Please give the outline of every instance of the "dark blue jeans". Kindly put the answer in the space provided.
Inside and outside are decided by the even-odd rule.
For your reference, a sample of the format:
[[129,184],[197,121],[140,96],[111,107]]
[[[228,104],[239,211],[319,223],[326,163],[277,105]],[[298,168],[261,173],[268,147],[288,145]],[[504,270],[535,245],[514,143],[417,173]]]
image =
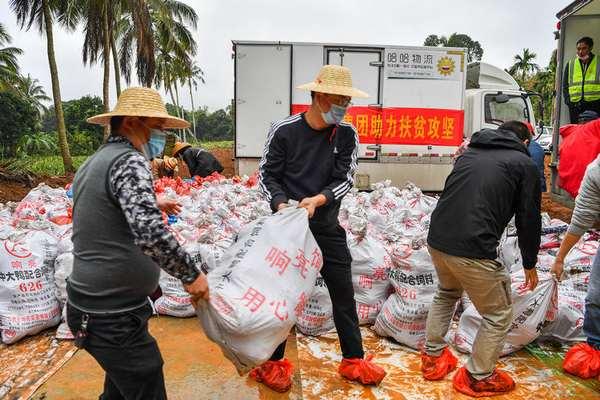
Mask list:
[[583,331],[589,344],[595,348],[600,349],[600,254],[597,254],[594,259],[588,287],[588,292],[585,301],[585,309]]

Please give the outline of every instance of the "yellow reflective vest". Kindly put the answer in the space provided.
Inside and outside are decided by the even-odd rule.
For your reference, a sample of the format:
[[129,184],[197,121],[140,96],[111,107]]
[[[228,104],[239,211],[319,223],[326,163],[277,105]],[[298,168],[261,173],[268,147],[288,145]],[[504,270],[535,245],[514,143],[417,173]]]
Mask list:
[[598,63],[598,56],[595,55],[584,70],[581,63],[577,57],[569,61],[569,75],[568,87],[570,100],[572,103],[576,103],[583,99],[584,101],[588,102],[600,100],[600,70],[597,65]]

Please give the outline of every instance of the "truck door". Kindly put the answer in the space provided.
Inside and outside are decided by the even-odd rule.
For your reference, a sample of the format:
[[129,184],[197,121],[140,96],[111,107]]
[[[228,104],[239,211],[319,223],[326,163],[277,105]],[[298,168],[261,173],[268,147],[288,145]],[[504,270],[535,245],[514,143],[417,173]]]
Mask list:
[[374,48],[330,47],[325,47],[325,64],[343,65],[351,69],[353,85],[369,94],[370,98],[352,98],[352,105],[349,109],[346,118],[347,122],[352,122],[357,129],[361,143],[359,147],[359,158],[363,160],[378,160],[379,154],[377,143],[368,139],[374,137],[370,133],[372,122],[377,123],[373,118],[381,107],[381,96],[380,89],[381,75],[379,66],[382,65],[383,49]]
[[235,49],[235,158],[258,158],[262,156],[265,142],[271,123],[287,117],[290,111],[291,91],[291,46],[278,44],[236,44]]

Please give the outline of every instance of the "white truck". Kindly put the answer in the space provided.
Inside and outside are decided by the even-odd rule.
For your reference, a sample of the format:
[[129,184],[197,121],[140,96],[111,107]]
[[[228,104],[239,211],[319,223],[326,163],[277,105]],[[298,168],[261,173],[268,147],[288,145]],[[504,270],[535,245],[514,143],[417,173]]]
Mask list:
[[[559,156],[560,136],[559,131],[562,126],[570,123],[568,107],[565,103],[562,91],[564,68],[568,61],[576,56],[576,41],[585,36],[591,37],[595,43],[595,49],[600,48],[600,0],[578,0],[571,3],[557,14],[558,21],[556,34],[557,46],[556,97],[553,118],[552,160],[550,165],[552,173],[551,194],[552,199],[570,207],[574,205],[573,198],[565,191],[560,188],[558,180]],[[597,57],[599,52],[594,51]]]
[[371,95],[369,99],[354,99],[346,117],[356,128],[360,138],[359,161],[354,184],[360,189],[369,189],[372,182],[389,179],[397,186],[411,180],[425,191],[441,191],[452,166],[453,155],[464,138],[483,128],[497,128],[502,122],[513,119],[529,121],[535,127],[535,121],[529,95],[523,91],[511,76],[503,70],[484,63],[467,64],[465,50],[459,48],[361,45],[343,44],[233,41],[235,80],[234,88],[235,153],[236,173],[250,175],[256,170],[264,149],[265,140],[271,123],[292,114],[306,110],[310,104],[310,92],[294,89],[300,84],[312,81],[323,64],[336,64],[350,67],[354,85]]

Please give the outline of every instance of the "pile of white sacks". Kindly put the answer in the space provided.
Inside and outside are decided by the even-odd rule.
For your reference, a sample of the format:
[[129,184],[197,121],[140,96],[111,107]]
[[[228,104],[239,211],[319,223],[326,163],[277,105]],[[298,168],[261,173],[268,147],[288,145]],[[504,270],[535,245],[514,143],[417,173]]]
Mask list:
[[[375,185],[372,193],[352,191],[343,200],[340,213],[340,223],[346,229],[349,248],[352,256],[352,277],[359,320],[362,325],[371,325],[379,335],[390,337],[417,350],[423,346],[427,314],[437,287],[437,277],[427,250],[426,239],[431,214],[437,199],[425,195],[411,183],[399,189],[384,181]],[[66,191],[41,185],[18,204],[0,205],[0,330],[3,343],[12,343],[23,337],[60,324],[66,300],[65,280],[72,268],[71,226],[68,222],[71,203]],[[563,222],[543,216],[544,233],[537,267],[540,274],[540,286],[533,292],[523,290],[522,266],[514,226],[509,226],[502,239],[499,249],[499,261],[511,271],[514,318],[503,354],[508,354],[540,337],[552,337],[566,341],[582,340],[583,305],[593,259],[598,247],[598,236],[588,233],[570,254],[565,263],[567,279],[558,285],[548,273],[567,225]],[[202,260],[206,271],[228,269],[222,264],[235,257],[229,254],[238,238],[248,234],[244,229],[272,213],[252,179],[219,179],[190,187],[179,194],[167,185],[160,185],[161,194],[180,200],[183,210],[176,220],[169,221],[169,228],[188,252]],[[323,277],[314,275],[312,292],[293,312],[297,330],[308,335],[320,335],[334,329],[331,303]],[[190,317],[196,313],[180,281],[162,273],[160,280],[162,296],[154,301],[157,313],[179,317]],[[469,352],[481,318],[465,295],[457,305],[458,328],[447,336],[461,350]],[[57,337],[70,338],[70,333],[63,321],[57,331]]]

